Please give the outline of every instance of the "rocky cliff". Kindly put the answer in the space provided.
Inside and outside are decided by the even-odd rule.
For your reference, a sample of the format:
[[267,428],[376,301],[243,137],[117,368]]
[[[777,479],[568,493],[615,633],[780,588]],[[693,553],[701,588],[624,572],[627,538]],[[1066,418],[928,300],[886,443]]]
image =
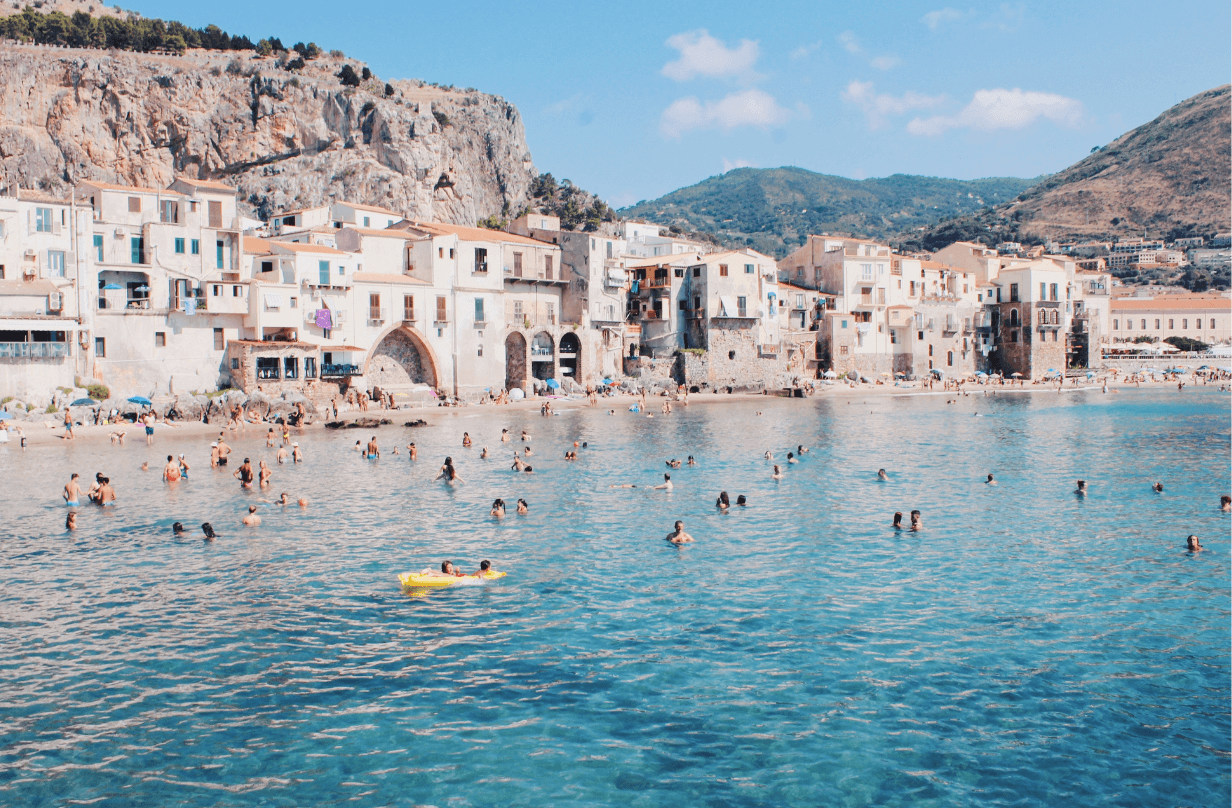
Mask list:
[[284,210],[323,204],[335,197],[382,206],[417,219],[473,225],[478,219],[525,206],[536,177],[519,113],[513,105],[496,96],[424,85],[415,81],[366,79],[357,87],[344,87],[337,75],[345,63],[361,74],[364,65],[353,60],[323,55],[297,70],[286,69],[287,59],[224,52],[189,51],[184,57],[5,44],[0,50],[0,186],[34,188],[62,194],[83,179],[161,188],[179,176],[221,180],[236,185],[247,212],[263,217]]

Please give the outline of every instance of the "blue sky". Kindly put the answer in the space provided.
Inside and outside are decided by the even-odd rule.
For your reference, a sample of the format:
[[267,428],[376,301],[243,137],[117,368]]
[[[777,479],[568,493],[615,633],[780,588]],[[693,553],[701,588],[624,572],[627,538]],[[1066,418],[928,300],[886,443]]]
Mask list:
[[1232,9],[1227,1],[959,3],[955,0],[897,3],[752,2],[569,4],[369,2],[216,2],[195,5],[144,0],[124,7],[197,26],[212,22],[232,33],[316,42],[366,61],[381,78],[418,78],[502,95],[521,109],[536,167],[599,194],[617,207],[657,196],[739,165],[792,166],[855,178],[905,173],[964,178],[1037,175],[1056,171],[1191,95],[1228,82],[1232,71]]

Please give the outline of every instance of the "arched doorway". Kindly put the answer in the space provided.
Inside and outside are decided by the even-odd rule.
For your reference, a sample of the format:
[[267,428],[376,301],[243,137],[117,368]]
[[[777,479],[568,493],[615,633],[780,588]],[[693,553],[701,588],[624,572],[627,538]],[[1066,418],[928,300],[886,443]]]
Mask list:
[[554,341],[548,332],[540,332],[533,339],[530,350],[532,374],[534,378],[543,380],[555,378],[555,362]]
[[575,333],[570,332],[563,335],[560,340],[559,362],[561,378],[571,378],[576,382],[581,383],[579,372],[580,367],[581,351],[580,340]]
[[527,344],[525,339],[519,332],[513,332],[507,336],[505,343],[506,353],[506,369],[505,390],[517,388],[525,390],[527,375]]
[[405,327],[398,327],[386,334],[370,352],[364,371],[364,377],[369,386],[389,390],[405,389],[421,383],[434,388],[439,386],[439,377],[434,356],[425,341],[417,334]]

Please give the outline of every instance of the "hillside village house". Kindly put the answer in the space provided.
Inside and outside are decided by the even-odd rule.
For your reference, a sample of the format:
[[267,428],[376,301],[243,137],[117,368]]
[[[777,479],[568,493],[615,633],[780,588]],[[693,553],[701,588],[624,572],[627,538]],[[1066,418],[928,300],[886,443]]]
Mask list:
[[13,196],[0,196],[0,390],[21,395],[27,392],[72,384],[75,376],[90,376],[91,353],[90,330],[83,313],[90,309],[94,283],[89,251],[90,210],[75,206],[70,199],[61,199],[38,192],[13,188]]

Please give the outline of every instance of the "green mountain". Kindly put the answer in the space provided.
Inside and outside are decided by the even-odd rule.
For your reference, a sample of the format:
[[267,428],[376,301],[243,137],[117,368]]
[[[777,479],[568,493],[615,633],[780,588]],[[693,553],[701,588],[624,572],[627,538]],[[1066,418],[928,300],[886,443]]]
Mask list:
[[1041,179],[989,178],[967,181],[908,175],[858,180],[820,174],[793,166],[773,169],[739,168],[678,190],[652,201],[643,201],[619,211],[621,217],[663,224],[678,232],[708,235],[725,247],[749,246],[770,256],[782,257],[801,243],[809,233],[845,233],[882,240],[932,225],[943,219],[961,216],[1011,201]]

